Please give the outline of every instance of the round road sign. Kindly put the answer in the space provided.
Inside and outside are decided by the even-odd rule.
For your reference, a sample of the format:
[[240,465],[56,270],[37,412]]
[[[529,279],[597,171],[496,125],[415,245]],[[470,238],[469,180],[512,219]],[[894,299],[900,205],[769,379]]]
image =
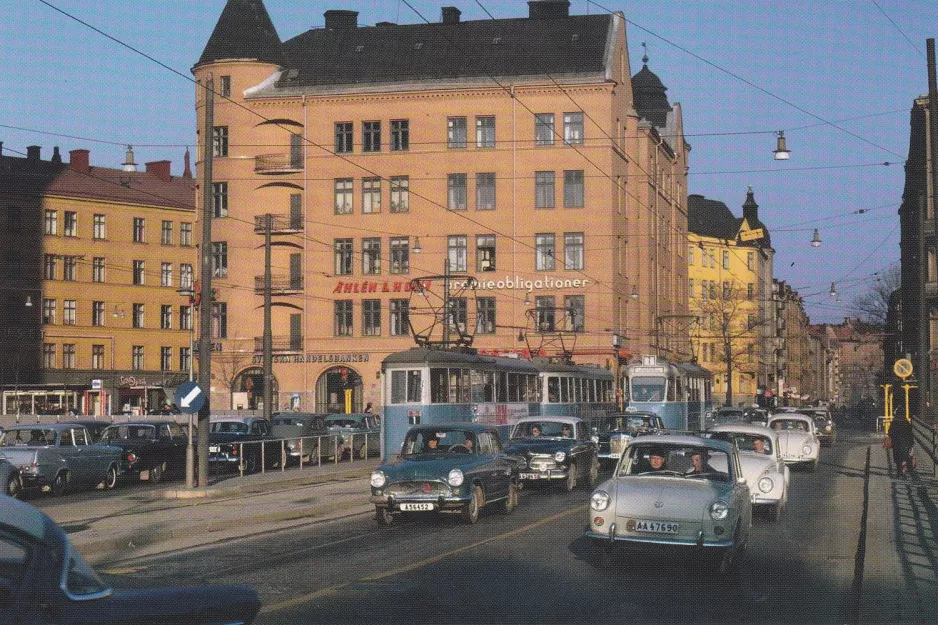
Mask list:
[[894,371],[895,375],[903,379],[905,379],[911,376],[913,372],[913,364],[909,359],[901,358],[894,363]]

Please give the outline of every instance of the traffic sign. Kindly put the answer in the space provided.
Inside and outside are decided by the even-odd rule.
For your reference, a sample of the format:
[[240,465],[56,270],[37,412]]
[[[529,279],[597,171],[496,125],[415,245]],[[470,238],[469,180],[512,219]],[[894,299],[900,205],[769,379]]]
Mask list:
[[894,363],[894,371],[895,375],[903,379],[905,379],[911,376],[913,372],[913,364],[909,359],[901,358]]
[[206,400],[204,391],[198,383],[189,381],[182,384],[177,387],[174,398],[177,405],[182,412],[190,414],[199,412]]

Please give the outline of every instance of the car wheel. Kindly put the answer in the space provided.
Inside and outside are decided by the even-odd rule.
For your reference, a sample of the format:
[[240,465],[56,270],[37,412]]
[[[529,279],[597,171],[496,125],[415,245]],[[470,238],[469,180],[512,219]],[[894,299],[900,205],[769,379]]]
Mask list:
[[576,463],[571,463],[568,469],[568,475],[563,487],[566,492],[570,492],[576,488],[577,480],[577,467]]
[[163,464],[158,464],[150,469],[149,476],[149,481],[154,484],[158,483],[162,481],[163,473],[164,469]]
[[376,519],[379,525],[386,526],[391,524],[393,520],[393,515],[391,511],[388,507],[376,507]]
[[721,555],[719,560],[717,569],[720,574],[726,574],[735,570],[738,566],[739,561],[742,555],[745,551],[745,544],[740,544],[741,530],[741,525],[738,520],[734,533],[733,542],[734,546],[725,549]]
[[110,465],[105,476],[103,483],[103,485],[106,490],[110,490],[114,489],[117,485],[118,481],[118,471],[116,465]]
[[462,520],[469,524],[473,524],[477,522],[479,516],[480,508],[482,507],[483,495],[481,487],[475,486],[472,490],[472,496],[470,502],[464,505],[461,514]]
[[56,475],[51,486],[51,494],[56,497],[64,495],[67,489],[68,481],[67,473],[63,471]]
[[586,486],[591,490],[594,488],[598,481],[599,469],[599,463],[598,458],[594,457],[590,465],[590,469]]
[[517,482],[510,482],[508,497],[502,502],[502,510],[503,514],[509,514],[518,506],[519,500],[519,488]]
[[6,487],[6,494],[12,498],[20,498],[22,494],[22,484],[18,475],[12,475],[9,480]]

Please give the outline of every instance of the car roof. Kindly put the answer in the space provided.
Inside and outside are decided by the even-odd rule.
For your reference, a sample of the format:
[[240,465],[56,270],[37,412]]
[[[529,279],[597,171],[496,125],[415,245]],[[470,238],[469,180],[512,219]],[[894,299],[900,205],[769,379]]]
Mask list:
[[117,422],[113,423],[108,427],[121,426],[131,426],[135,427],[146,426],[152,426],[154,427],[162,425],[176,425],[176,421],[148,421],[144,422],[138,421],[129,421],[125,422]]
[[48,525],[52,523],[48,516],[30,504],[23,502],[11,497],[0,497],[0,526],[6,526],[40,540],[44,539]]
[[430,424],[424,424],[413,426],[410,431],[443,429],[458,429],[479,432],[495,430],[494,426],[484,424],[461,422],[446,422],[448,423]]
[[769,418],[768,422],[770,423],[776,420],[789,419],[795,418],[795,419],[813,422],[813,417],[800,413],[794,412],[778,413]]
[[733,446],[726,442],[692,435],[671,435],[667,436],[652,436],[638,437],[632,440],[631,445],[646,444],[666,446],[686,446],[690,445],[703,446],[724,451],[728,453],[733,450]]
[[226,422],[249,423],[259,420],[263,420],[263,417],[247,416],[242,417],[238,416],[221,416],[217,417],[210,417],[210,423],[217,423]]
[[581,418],[565,416],[534,416],[530,417],[519,418],[515,425],[526,423],[556,422],[572,424],[583,421]]
[[761,435],[772,437],[776,435],[776,431],[765,426],[746,423],[737,423],[735,424],[725,424],[715,425],[707,430],[711,432],[720,432],[739,433]]

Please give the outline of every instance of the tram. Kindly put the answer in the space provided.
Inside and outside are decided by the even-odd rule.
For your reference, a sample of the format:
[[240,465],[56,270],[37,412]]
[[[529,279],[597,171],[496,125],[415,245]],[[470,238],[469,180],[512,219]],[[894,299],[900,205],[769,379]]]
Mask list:
[[694,432],[704,429],[707,415],[712,411],[712,373],[694,363],[672,363],[659,357],[646,355],[640,361],[626,366],[624,395],[627,399],[627,408],[650,411],[659,415],[666,428]]
[[470,348],[448,349],[418,347],[391,354],[382,361],[382,455],[386,460],[398,453],[407,430],[413,425],[452,422],[474,422],[497,426],[504,442],[512,427],[520,418],[530,416],[577,416],[590,422],[596,415],[614,411],[614,386],[612,373],[600,367],[558,362],[537,358],[533,360],[483,355]]

